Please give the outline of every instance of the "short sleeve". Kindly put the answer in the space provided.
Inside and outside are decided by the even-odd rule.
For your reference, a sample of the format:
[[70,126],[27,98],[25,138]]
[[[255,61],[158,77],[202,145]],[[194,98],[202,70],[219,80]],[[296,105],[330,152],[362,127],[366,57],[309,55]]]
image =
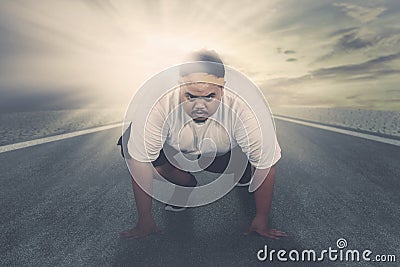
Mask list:
[[259,169],[266,169],[274,165],[281,157],[281,149],[278,143],[272,116],[265,118],[258,118],[251,108],[242,100],[238,100],[236,110],[237,114],[234,129],[234,136],[238,144],[247,156],[250,163],[255,167]]
[[162,111],[158,101],[151,110],[149,115],[145,118],[140,116],[140,114],[136,114],[133,119],[130,137],[128,143],[128,150],[131,157],[141,162],[151,162],[157,159],[164,143],[167,130],[166,129],[164,114]]

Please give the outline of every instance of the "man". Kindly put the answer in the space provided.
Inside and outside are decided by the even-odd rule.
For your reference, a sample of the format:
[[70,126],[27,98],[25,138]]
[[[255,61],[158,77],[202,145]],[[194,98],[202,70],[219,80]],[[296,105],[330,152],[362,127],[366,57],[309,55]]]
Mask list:
[[[269,133],[267,137],[262,136],[260,124],[249,106],[237,95],[225,89],[225,69],[222,61],[216,52],[204,50],[192,54],[190,61],[200,64],[181,65],[180,70],[180,87],[163,95],[153,106],[145,124],[133,120],[130,128],[128,144],[124,148],[128,150],[126,160],[133,179],[132,183],[139,217],[135,227],[121,233],[122,237],[137,238],[159,232],[151,213],[152,199],[151,195],[153,178],[158,175],[174,184],[187,188],[195,189],[197,182],[192,172],[203,170],[218,173],[234,173],[234,181],[246,186],[251,181],[254,191],[256,214],[246,234],[255,232],[263,236],[276,239],[287,234],[278,230],[269,228],[268,217],[271,207],[274,184],[275,164],[280,159],[280,149],[277,143],[273,127],[268,127]],[[170,203],[179,205],[167,205],[165,210],[180,211],[185,209],[185,203],[191,191],[184,193],[175,192],[172,196]],[[245,162],[242,172],[236,163],[229,164],[233,157],[237,163]],[[180,160],[175,156],[183,154]],[[195,168],[190,164],[195,161]]]

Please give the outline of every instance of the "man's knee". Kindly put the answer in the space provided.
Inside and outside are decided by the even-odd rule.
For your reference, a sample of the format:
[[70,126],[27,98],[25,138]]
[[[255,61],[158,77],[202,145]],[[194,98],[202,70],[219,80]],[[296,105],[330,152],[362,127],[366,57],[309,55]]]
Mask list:
[[163,165],[155,167],[155,168],[160,175],[165,179],[175,184],[182,186],[190,187],[194,187],[197,185],[197,181],[195,178],[191,173],[181,170],[176,167],[168,163]]

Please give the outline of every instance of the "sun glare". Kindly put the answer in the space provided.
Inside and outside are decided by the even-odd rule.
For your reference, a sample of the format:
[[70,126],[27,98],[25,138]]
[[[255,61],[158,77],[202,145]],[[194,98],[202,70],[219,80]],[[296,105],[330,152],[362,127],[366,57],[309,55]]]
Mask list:
[[[324,7],[329,16],[300,4],[296,6],[289,1],[264,1],[254,2],[231,1],[223,2],[212,0],[187,2],[167,1],[44,1],[39,4],[34,1],[6,1],[0,3],[1,61],[3,67],[0,75],[2,87],[44,91],[70,90],[71,96],[84,91],[93,98],[116,104],[124,103],[144,81],[166,68],[180,63],[187,52],[204,48],[216,50],[226,64],[244,73],[259,86],[277,84],[266,88],[270,96],[275,88],[275,94],[283,95],[280,105],[291,101],[291,96],[301,91],[305,98],[315,99],[314,79],[324,83],[323,91],[329,91],[333,84],[342,83],[342,88],[353,88],[362,83],[371,95],[376,88],[369,79],[374,78],[373,83],[379,82],[380,87],[392,93],[397,87],[391,83],[399,64],[397,43],[398,37],[385,27],[394,19],[394,14],[382,18],[370,7],[371,27],[355,27],[349,19],[360,18],[358,14],[346,13],[346,5],[316,4]],[[346,101],[344,97],[328,96],[333,105]],[[352,89],[350,95],[364,95],[357,90]],[[344,70],[337,76],[337,70]],[[316,21],[323,23],[317,27]],[[327,24],[331,20],[336,23]]]

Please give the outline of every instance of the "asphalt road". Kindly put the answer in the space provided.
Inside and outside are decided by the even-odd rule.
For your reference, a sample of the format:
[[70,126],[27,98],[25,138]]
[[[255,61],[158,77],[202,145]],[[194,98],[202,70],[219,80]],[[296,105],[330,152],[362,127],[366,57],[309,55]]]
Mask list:
[[0,154],[0,232],[0,266],[268,266],[272,265],[309,266],[399,266],[393,263],[329,261],[326,257],[324,262],[312,264],[308,262],[280,263],[275,256],[273,263],[268,261],[260,262],[257,258],[257,252],[267,244],[269,249],[299,250],[314,249],[317,253],[330,247],[337,249],[336,240],[345,237],[348,245],[346,249],[371,250],[373,254],[394,254],[400,262],[400,147],[385,144],[281,121],[277,121],[278,136],[284,155],[278,164],[271,222],[273,227],[287,232],[290,236],[274,241],[257,236],[243,236],[254,214],[254,200],[245,188],[236,188],[220,200],[206,206],[189,209],[181,213],[164,212],[162,203],[154,202],[153,207],[154,216],[164,234],[137,240],[120,239],[119,232],[133,226],[137,216],[128,172],[115,144],[120,132],[118,128]]

